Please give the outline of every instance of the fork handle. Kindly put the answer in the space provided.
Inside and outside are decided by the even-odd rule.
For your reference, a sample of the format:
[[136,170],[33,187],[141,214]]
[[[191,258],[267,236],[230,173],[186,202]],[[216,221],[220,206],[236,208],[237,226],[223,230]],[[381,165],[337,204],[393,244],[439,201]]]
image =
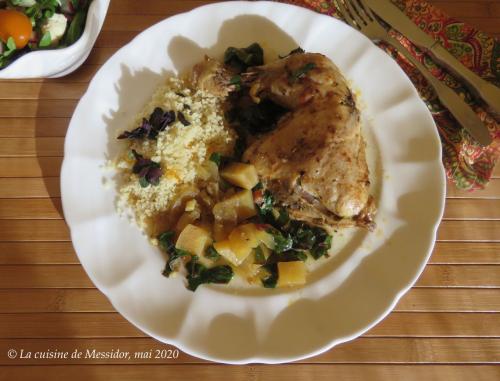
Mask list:
[[422,74],[435,90],[437,95],[441,102],[451,113],[455,118],[470,134],[480,145],[485,146],[489,145],[492,139],[487,128],[477,115],[463,99],[455,92],[432,75],[425,66],[414,57],[394,38],[388,36],[383,39],[392,46],[415,66]]
[[496,115],[500,115],[500,88],[486,81],[464,66],[450,53],[440,44],[437,41],[436,44],[426,51],[439,63],[461,79],[472,93],[482,98]]

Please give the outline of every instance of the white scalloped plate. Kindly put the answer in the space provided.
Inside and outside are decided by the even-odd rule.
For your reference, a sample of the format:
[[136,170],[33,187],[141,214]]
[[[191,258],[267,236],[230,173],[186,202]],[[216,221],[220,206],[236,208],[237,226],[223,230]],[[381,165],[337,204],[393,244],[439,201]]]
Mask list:
[[[209,5],[165,20],[146,30],[115,54],[97,73],[73,115],[66,139],[61,181],[64,212],[79,259],[92,280],[123,316],[143,331],[161,341],[175,345],[187,353],[201,358],[228,363],[278,363],[307,358],[361,335],[387,315],[399,299],[413,284],[423,269],[432,249],[443,210],[445,190],[445,179],[441,161],[441,147],[433,120],[411,83],[395,62],[362,35],[339,21],[298,7],[271,2],[243,2],[235,1]],[[287,52],[299,45],[308,51],[324,53],[334,61],[361,95],[364,130],[370,147],[370,163],[379,209],[376,232],[370,233],[360,230],[350,235],[333,258],[311,273],[309,282],[303,289],[243,291],[222,286],[202,286],[194,293],[186,290],[181,277],[168,279],[160,275],[166,260],[129,221],[118,216],[114,206],[115,186],[103,186],[103,176],[114,176],[103,169],[108,158],[116,154],[116,133],[129,125],[166,73],[182,71],[203,58],[204,54],[220,56],[228,45],[245,46],[256,41],[262,44],[269,56]]]

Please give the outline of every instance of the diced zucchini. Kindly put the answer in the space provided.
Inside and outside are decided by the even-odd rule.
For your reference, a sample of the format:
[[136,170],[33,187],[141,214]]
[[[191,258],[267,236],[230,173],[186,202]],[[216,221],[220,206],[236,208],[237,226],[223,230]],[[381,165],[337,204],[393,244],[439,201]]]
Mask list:
[[278,287],[285,287],[305,284],[306,280],[306,268],[304,262],[300,261],[293,261],[291,262],[278,262]]
[[212,240],[209,233],[206,230],[191,224],[188,224],[182,231],[179,236],[176,243],[176,248],[187,251],[195,255],[202,256],[206,248],[211,244]]
[[225,167],[220,173],[221,177],[230,183],[237,186],[245,189],[250,190],[258,183],[258,175],[256,170],[254,166],[250,164],[246,164],[237,162],[233,162]]

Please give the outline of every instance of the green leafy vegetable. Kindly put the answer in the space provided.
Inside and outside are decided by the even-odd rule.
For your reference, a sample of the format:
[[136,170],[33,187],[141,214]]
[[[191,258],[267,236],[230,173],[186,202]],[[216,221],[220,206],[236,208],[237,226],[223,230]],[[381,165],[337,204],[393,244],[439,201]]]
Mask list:
[[166,265],[162,273],[163,276],[169,277],[173,271],[175,271],[176,264],[180,258],[189,256],[191,255],[189,252],[179,249],[174,248],[174,249],[170,251],[169,257],[167,261]]
[[233,114],[241,127],[247,132],[252,135],[268,132],[276,128],[278,120],[289,110],[268,99],[266,99],[257,104],[253,103],[244,106],[236,107]]
[[[15,53],[17,49],[16,46],[14,39],[11,37],[9,37],[5,45],[5,49],[2,54],[1,52],[0,55],[0,68],[7,66],[10,62],[14,53]],[[1,40],[0,42],[0,46],[2,44]]]
[[259,264],[264,264],[266,261],[266,259],[262,249],[260,246],[256,246],[258,247],[254,248],[254,263]]
[[244,71],[249,67],[263,65],[264,61],[264,53],[262,47],[258,43],[254,43],[249,46],[245,48],[240,48],[230,47],[225,51],[224,58],[224,63],[229,66],[233,68],[236,72],[240,73]]
[[222,156],[220,153],[216,152],[215,152],[213,153],[212,153],[209,159],[209,160],[213,162],[218,166],[222,165],[221,164]]
[[306,253],[302,251],[293,250],[289,250],[281,253],[273,252],[266,262],[267,265],[279,262],[301,261],[305,262],[308,258]]
[[274,197],[270,191],[266,190],[265,190],[263,195],[262,198],[262,202],[259,206],[258,204],[259,209],[259,213],[263,215],[266,215],[273,212],[272,211],[275,202]]
[[290,250],[293,246],[293,240],[291,236],[289,234],[283,235],[282,232],[275,228],[269,228],[268,227],[267,232],[273,236],[274,241],[275,245],[274,250],[277,253],[282,253],[282,252]]
[[323,256],[327,255],[328,251],[331,247],[332,240],[332,236],[328,235],[324,240],[324,241],[320,243],[311,249],[310,252],[311,256],[315,259],[318,259]]
[[167,231],[162,233],[157,237],[159,244],[160,248],[164,250],[164,251],[168,253],[175,248],[175,246],[173,240],[175,237],[175,232],[173,231]]
[[237,91],[241,90],[242,84],[242,79],[240,75],[234,75],[230,80],[229,84],[234,86],[234,89]]
[[157,238],[161,249],[168,254],[168,259],[166,263],[165,267],[162,273],[164,276],[169,277],[170,275],[175,269],[176,264],[180,258],[190,256],[192,255],[187,251],[175,248],[174,241],[175,236],[175,232],[171,231],[167,231],[160,234]]
[[209,245],[205,252],[205,257],[215,262],[216,261],[220,258],[220,255],[214,247],[213,245]]
[[276,262],[271,264],[263,266],[263,268],[267,271],[269,275],[263,278],[262,281],[263,287],[268,288],[275,288],[277,284],[278,280],[278,270]]
[[187,288],[192,291],[194,291],[202,284],[216,283],[217,284],[226,284],[230,282],[233,277],[234,273],[232,269],[229,265],[216,266],[211,268],[207,268],[196,260],[193,259],[185,265],[188,273],[187,278],[188,284]]
[[7,46],[7,51],[12,51],[16,50],[16,45],[14,40],[11,36],[7,39],[6,48]]
[[79,39],[83,32],[85,25],[86,17],[87,13],[87,9],[80,9],[74,16],[66,32],[64,39],[64,43],[67,45],[71,45]]
[[39,47],[47,47],[51,45],[52,41],[51,35],[50,32],[46,32],[43,36],[39,42]]
[[309,71],[313,70],[316,66],[314,63],[308,63],[303,66],[290,74],[290,82],[295,82],[300,79],[304,77]]
[[41,22],[51,17],[56,11],[60,4],[59,4],[58,0],[37,0],[35,4],[30,7],[26,8],[25,13],[31,20],[34,26],[39,26]]

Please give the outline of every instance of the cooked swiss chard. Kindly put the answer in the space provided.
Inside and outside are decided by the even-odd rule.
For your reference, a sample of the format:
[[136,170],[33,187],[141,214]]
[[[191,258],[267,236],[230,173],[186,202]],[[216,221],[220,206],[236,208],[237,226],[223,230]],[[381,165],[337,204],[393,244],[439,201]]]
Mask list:
[[186,251],[175,248],[174,240],[175,236],[175,232],[171,231],[167,231],[162,233],[157,237],[159,246],[168,256],[167,262],[165,267],[162,273],[164,276],[169,277],[173,271],[177,269],[179,265],[179,258],[190,256],[190,254]]
[[275,288],[277,284],[278,280],[278,269],[276,261],[275,263],[265,265],[263,267],[267,272],[269,274],[262,279],[262,283],[263,287],[268,288]]
[[226,284],[230,282],[233,277],[234,273],[232,269],[229,265],[224,265],[208,268],[198,262],[197,258],[192,258],[191,261],[186,264],[188,286],[187,287],[190,291],[195,291],[200,285],[213,283],[216,284]]
[[268,99],[257,104],[253,103],[237,106],[234,111],[234,115],[236,115],[236,119],[240,126],[248,133],[252,135],[260,134],[268,132],[276,128],[277,121],[285,114],[289,110]]
[[245,48],[240,48],[230,47],[225,51],[224,58],[224,63],[232,68],[237,72],[240,73],[244,71],[249,67],[263,65],[264,61],[264,53],[262,47],[258,43],[254,43],[249,46]]
[[254,190],[254,194],[260,192],[256,199],[256,203],[259,217],[262,222],[272,226],[267,231],[273,235],[276,245],[275,252],[280,253],[291,249],[300,250],[307,250],[314,259],[327,255],[332,243],[332,236],[324,229],[316,226],[312,226],[304,222],[290,219],[285,208],[278,206],[271,192],[267,190],[263,191],[259,188]]

